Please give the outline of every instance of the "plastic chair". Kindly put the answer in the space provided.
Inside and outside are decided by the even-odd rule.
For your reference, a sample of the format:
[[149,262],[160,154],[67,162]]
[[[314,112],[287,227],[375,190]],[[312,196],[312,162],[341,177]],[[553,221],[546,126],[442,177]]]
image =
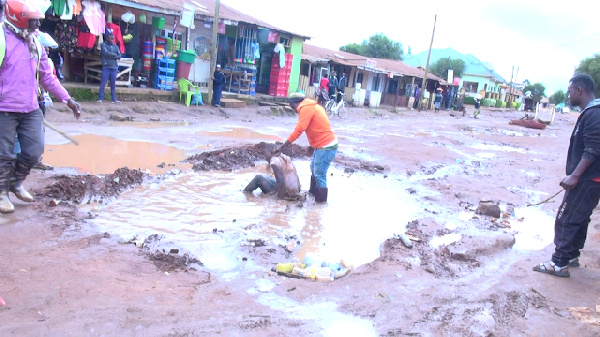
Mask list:
[[[181,78],[177,80],[180,90],[180,103],[184,94],[186,98],[186,106],[190,106],[191,101],[193,94],[200,95],[199,88],[198,86],[194,86],[191,82],[186,79],[182,78]],[[197,106],[199,102],[199,101],[197,98],[196,103]]]

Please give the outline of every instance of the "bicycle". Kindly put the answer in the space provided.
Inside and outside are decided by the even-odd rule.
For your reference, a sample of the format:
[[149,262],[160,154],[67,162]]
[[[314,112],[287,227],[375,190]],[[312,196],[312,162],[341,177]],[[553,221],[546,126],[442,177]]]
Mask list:
[[[330,98],[325,105],[325,109],[331,119],[335,113],[336,114],[341,118],[344,119],[347,117],[349,111],[349,107],[343,98],[343,96],[339,103],[336,103],[335,96],[331,98]],[[342,95],[345,96],[345,94]]]

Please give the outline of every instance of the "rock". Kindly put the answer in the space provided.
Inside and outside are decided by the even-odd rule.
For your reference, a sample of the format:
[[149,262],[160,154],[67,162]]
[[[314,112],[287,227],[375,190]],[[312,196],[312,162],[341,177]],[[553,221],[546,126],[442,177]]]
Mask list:
[[270,110],[271,115],[280,116],[281,116],[283,112],[283,108],[281,107],[276,106],[272,106],[271,105]]
[[475,212],[476,214],[489,216],[497,218],[500,218],[501,214],[501,212],[500,208],[497,204],[492,201],[485,200],[481,200],[479,205]]
[[271,106],[275,105],[274,103],[262,101],[259,101],[258,104],[260,106]]
[[130,116],[126,116],[114,114],[111,114],[109,118],[110,120],[119,121],[133,121],[134,117]]

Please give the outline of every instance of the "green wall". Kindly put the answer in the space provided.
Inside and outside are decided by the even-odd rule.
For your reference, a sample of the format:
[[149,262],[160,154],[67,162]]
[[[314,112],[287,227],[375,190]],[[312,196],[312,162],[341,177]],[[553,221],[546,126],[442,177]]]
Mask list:
[[291,46],[289,49],[289,53],[293,54],[293,60],[288,91],[288,95],[292,93],[297,91],[299,86],[299,82],[301,59],[302,50],[304,39],[299,37],[294,36],[292,39]]

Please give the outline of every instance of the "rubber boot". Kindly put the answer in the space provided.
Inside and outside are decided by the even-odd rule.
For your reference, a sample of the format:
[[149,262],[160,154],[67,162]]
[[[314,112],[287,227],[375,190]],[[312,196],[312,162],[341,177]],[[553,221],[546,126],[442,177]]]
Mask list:
[[10,184],[10,191],[15,194],[17,198],[25,202],[33,202],[34,200],[30,193],[25,190],[22,185],[23,182],[29,174],[31,170],[31,166],[29,166],[22,162],[18,160],[15,162],[14,175],[15,181]]
[[311,179],[310,184],[309,193],[314,195],[315,193],[316,183],[316,179],[314,175],[311,175]]
[[10,191],[20,200],[26,202],[32,202],[35,200],[34,199],[30,193],[22,186],[23,181],[14,181],[16,182],[11,183]]
[[13,213],[14,211],[14,206],[11,202],[8,195],[8,191],[4,190],[0,191],[0,213]]
[[322,203],[327,202],[328,188],[316,188],[315,191],[315,202],[320,203]]

